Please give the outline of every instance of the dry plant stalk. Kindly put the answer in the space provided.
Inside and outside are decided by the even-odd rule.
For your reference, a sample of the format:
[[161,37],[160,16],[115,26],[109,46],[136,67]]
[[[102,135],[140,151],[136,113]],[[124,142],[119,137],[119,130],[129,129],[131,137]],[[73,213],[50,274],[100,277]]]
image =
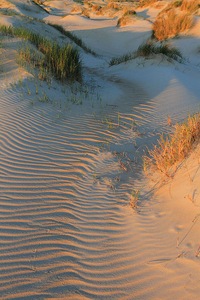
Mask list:
[[136,208],[137,207],[137,203],[139,198],[140,191],[136,189],[137,190],[133,189],[131,193],[129,203],[132,208]]

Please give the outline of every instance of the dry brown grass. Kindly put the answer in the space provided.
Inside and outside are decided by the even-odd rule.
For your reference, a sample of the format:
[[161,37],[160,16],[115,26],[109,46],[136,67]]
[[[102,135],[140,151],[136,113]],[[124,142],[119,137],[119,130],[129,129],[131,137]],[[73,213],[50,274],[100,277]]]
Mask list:
[[200,7],[200,1],[198,0],[183,0],[181,5],[180,8],[182,10],[184,10],[190,13],[194,13],[197,12],[197,11]]
[[90,10],[86,8],[83,8],[82,13],[82,15],[88,18],[90,18]]
[[140,0],[139,5],[139,7],[144,7],[157,3],[162,2],[162,0]]
[[107,4],[107,8],[110,9],[108,8],[118,10],[122,8],[122,5],[119,3],[113,2],[111,2]]
[[71,12],[72,13],[76,14],[81,13],[82,13],[82,7],[79,5],[77,5],[75,4],[72,9]]
[[32,1],[39,5],[42,5],[43,4],[44,0],[34,0]]
[[186,122],[181,124],[177,124],[175,127],[174,132],[166,137],[161,136],[157,146],[155,146],[153,150],[147,152],[149,155],[144,157],[144,165],[146,170],[150,168],[154,168],[158,170],[167,175],[170,175],[171,167],[176,166],[178,162],[182,161],[190,152],[194,145],[198,143],[200,139],[200,113],[198,113],[193,116],[189,116]]
[[162,40],[176,36],[180,33],[185,31],[191,28],[193,24],[194,16],[195,13],[197,13],[200,6],[200,0],[177,0],[170,2],[164,10],[159,13],[155,22],[154,21],[153,29],[155,37],[159,40]]
[[93,15],[100,16],[105,16],[111,18],[118,17],[118,18],[123,16],[127,11],[133,11],[133,8],[137,6],[135,2],[132,3],[131,1],[127,3],[127,0],[124,4],[123,1],[110,1],[103,3],[101,3],[101,5],[91,2],[91,0],[84,0],[84,4],[82,8],[82,14],[88,17],[95,16]]
[[124,14],[123,14],[121,18],[119,18],[117,25],[119,27],[125,26],[130,24],[133,20],[133,19],[136,15],[136,14],[135,10],[126,10]]
[[187,30],[191,28],[193,24],[193,16],[186,12],[178,12],[174,9],[172,9],[167,12],[159,14],[153,26],[154,36],[159,40],[163,40],[177,36],[178,34]]

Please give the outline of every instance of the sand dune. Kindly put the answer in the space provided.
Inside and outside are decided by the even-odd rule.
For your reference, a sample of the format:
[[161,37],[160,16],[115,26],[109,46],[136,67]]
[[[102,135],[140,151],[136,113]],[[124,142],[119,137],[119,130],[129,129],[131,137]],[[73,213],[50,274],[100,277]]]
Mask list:
[[[200,287],[199,280],[199,243],[198,239],[199,225],[199,147],[185,161],[173,180],[163,181],[159,190],[157,182],[144,177],[142,169],[142,156],[147,148],[156,143],[159,133],[174,130],[167,122],[169,115],[173,125],[199,109],[200,81],[196,51],[192,52],[189,60],[182,64],[172,61],[161,55],[148,58],[137,58],[129,62],[111,67],[107,66],[110,58],[135,50],[150,37],[151,23],[147,20],[138,20],[134,25],[121,28],[116,27],[116,19],[104,20],[90,20],[79,15],[62,17],[74,3],[63,1],[45,1],[44,5],[49,6],[49,16],[35,4],[24,1],[16,0],[3,2],[5,8],[9,3],[21,9],[22,16],[3,16],[0,24],[24,24],[28,28],[39,32],[43,29],[47,37],[56,37],[57,41],[65,41],[61,34],[38,19],[59,24],[81,37],[86,44],[98,53],[98,58],[87,53],[80,48],[84,71],[84,84],[71,87],[57,82],[53,78],[50,83],[37,79],[30,71],[19,66],[16,59],[16,49],[20,42],[10,37],[3,38],[3,46],[0,56],[2,63],[0,77],[0,191],[0,299],[172,299],[198,299]],[[185,49],[184,44],[188,37],[184,37],[179,40],[172,40],[172,44],[182,45],[186,55],[194,45]],[[129,204],[136,190],[140,192],[137,206],[134,210]],[[156,8],[152,9],[152,21],[155,15]],[[27,14],[23,10],[29,4],[29,10]],[[195,46],[200,37],[195,36]]]

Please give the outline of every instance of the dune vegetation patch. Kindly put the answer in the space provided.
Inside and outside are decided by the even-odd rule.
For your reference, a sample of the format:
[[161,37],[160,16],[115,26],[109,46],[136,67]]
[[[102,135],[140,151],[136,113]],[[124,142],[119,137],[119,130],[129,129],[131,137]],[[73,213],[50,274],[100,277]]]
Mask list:
[[131,52],[133,53],[128,53],[120,56],[118,57],[114,57],[110,60],[109,65],[109,66],[118,65],[122,63],[124,63],[133,59],[137,57],[136,56],[135,52]]
[[23,44],[18,51],[17,62],[24,67],[26,67],[30,70],[28,71],[36,71],[37,69],[37,78],[40,80],[44,81],[48,81],[50,78],[50,73],[45,60],[45,56],[39,51],[36,50],[38,49],[34,49],[34,47],[28,44]]
[[137,56],[148,57],[151,55],[156,54],[162,54],[166,56],[171,59],[181,62],[182,62],[183,58],[182,54],[180,50],[174,47],[170,47],[168,44],[164,43],[158,44],[158,45],[151,42],[145,44],[140,46],[137,51]]
[[136,11],[134,10],[128,10],[122,15],[123,16],[119,18],[117,24],[118,27],[120,27],[128,25],[133,21],[135,16],[136,16]]
[[33,2],[39,5],[43,5],[44,0],[32,0]]
[[[42,63],[47,71],[52,73],[55,77],[57,79],[62,81],[67,80],[76,80],[80,81],[81,79],[82,66],[79,55],[78,50],[73,47],[73,46],[69,44],[62,46],[59,45],[55,42],[49,40],[43,37],[38,34],[34,33],[27,29],[21,27],[15,28],[11,26],[6,26],[2,25],[0,28],[0,32],[4,34],[4,35],[8,35],[21,38],[30,42],[44,55],[44,60]],[[28,54],[23,56],[24,58],[28,57],[30,58]]]
[[109,63],[109,66],[117,65],[121,63],[124,63],[130,60],[134,59],[138,57],[145,57],[147,58],[153,55],[160,54],[162,54],[169,58],[173,60],[175,60],[181,63],[183,61],[183,57],[181,51],[178,49],[174,47],[170,47],[168,44],[164,43],[159,44],[155,44],[152,42],[148,42],[138,47],[137,51],[135,52],[125,54],[121,56],[112,58]]
[[190,29],[193,25],[194,21],[194,14],[199,12],[198,11],[200,6],[200,4],[199,0],[190,1],[188,0],[176,0],[169,3],[166,8],[159,13],[154,23],[153,28],[154,36],[159,40],[163,40],[174,37],[183,32]]
[[157,3],[155,4],[162,2],[162,0],[140,0],[139,2],[139,6],[142,7],[150,6],[151,5]]
[[171,168],[175,165],[175,171],[177,167],[177,163],[181,162],[185,158],[187,157],[193,147],[199,142],[200,138],[200,113],[196,114],[188,117],[188,118],[185,122],[180,124],[176,124],[174,128],[174,132],[168,135],[161,135],[159,140],[158,145],[154,146],[153,150],[148,150],[148,154],[144,158],[144,167],[145,171],[153,168],[169,176],[172,172]]
[[99,17],[99,16],[111,18],[116,18],[114,17],[120,18],[124,16],[124,18],[126,17],[127,20],[128,16],[128,15],[125,16],[126,12],[130,11],[130,13],[129,17],[137,6],[138,6],[138,2],[134,0],[126,1],[109,1],[102,3],[95,3],[89,0],[85,0],[82,9],[82,15],[83,15],[89,18],[95,16]]
[[157,18],[153,26],[153,28],[154,36],[159,40],[163,40],[174,37],[183,32],[191,28],[193,24],[193,18],[190,14],[182,12],[183,13],[178,13],[174,10],[170,10],[169,12],[164,14],[160,14]]
[[184,10],[191,13],[196,13],[200,7],[200,1],[198,0],[191,0],[193,1],[187,0],[183,0],[178,2],[181,2],[180,9],[183,10]]

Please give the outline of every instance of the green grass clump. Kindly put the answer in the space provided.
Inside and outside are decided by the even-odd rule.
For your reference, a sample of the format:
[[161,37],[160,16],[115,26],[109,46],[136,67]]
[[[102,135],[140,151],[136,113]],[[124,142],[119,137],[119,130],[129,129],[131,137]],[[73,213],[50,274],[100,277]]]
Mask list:
[[117,65],[121,63],[123,63],[135,58],[135,53],[127,53],[129,54],[125,54],[119,57],[115,57],[110,60],[109,65],[110,66]]
[[173,133],[166,136],[162,135],[161,136],[158,142],[158,145],[154,147],[154,149],[148,151],[148,156],[144,156],[145,169],[153,167],[165,174],[168,175],[170,168],[176,164],[184,159],[190,152],[193,147],[200,139],[200,112],[192,116],[189,116],[186,122],[181,124],[177,124]]
[[183,61],[183,57],[181,53],[178,49],[174,47],[170,47],[169,45],[165,44],[156,45],[152,43],[147,43],[145,44],[140,46],[136,52],[125,54],[119,57],[112,58],[109,63],[109,66],[111,66],[126,62],[130,60],[134,59],[139,56],[143,57],[147,57],[152,55],[155,54],[162,54],[174,60],[181,62]]
[[15,28],[11,26],[0,26],[0,31],[4,34],[22,38],[25,40],[27,40],[37,47],[37,49],[44,54],[44,62],[48,71],[52,73],[57,79],[63,81],[67,79],[70,80],[81,80],[81,70],[82,68],[78,50],[73,47],[72,45],[68,44],[64,46],[61,46],[56,43],[49,40],[35,33],[34,33],[27,29],[19,27]]
[[137,51],[137,56],[140,56],[147,57],[153,54],[162,54],[168,57],[177,61],[182,62],[183,58],[182,54],[181,53],[178,49],[174,47],[170,47],[169,45],[165,44],[156,45],[152,43],[147,43],[145,44],[140,46]]
[[28,45],[23,45],[18,51],[18,63],[26,67],[35,69],[36,67],[38,71],[37,76],[40,80],[44,81],[45,80],[47,81],[49,78],[49,72],[45,58],[40,52],[34,49]]

